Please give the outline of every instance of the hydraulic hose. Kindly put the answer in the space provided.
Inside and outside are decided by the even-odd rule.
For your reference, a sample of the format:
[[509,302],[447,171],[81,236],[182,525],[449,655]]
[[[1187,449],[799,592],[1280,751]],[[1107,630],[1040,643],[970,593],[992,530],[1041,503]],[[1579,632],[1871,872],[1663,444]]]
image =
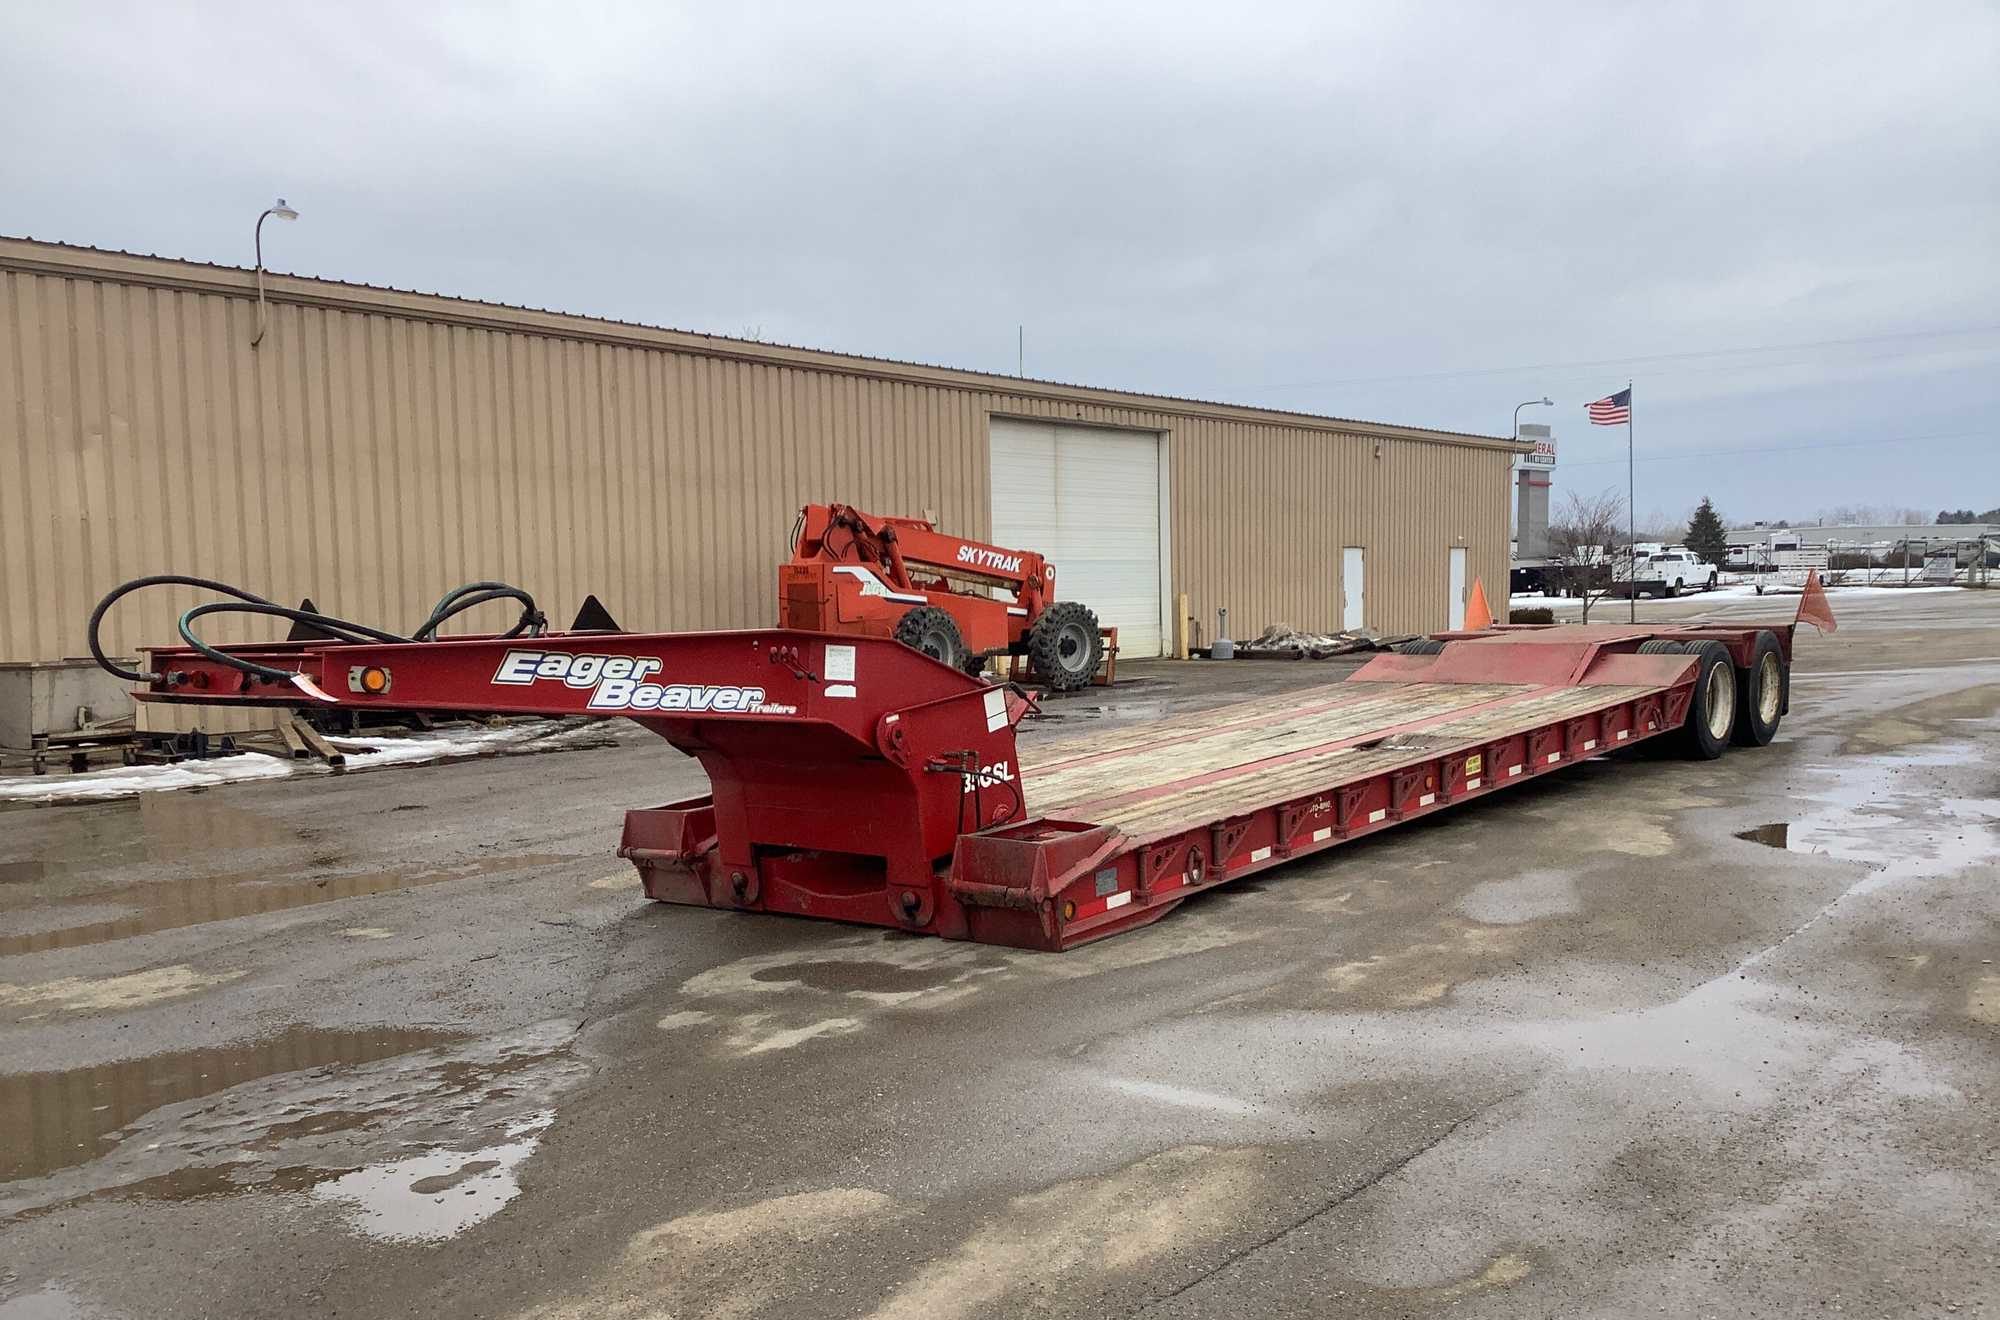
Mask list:
[[192,632],[191,624],[197,618],[225,612],[265,615],[306,623],[323,630],[342,634],[339,640],[348,642],[375,641],[402,644],[410,639],[326,615],[265,603],[235,602],[216,602],[190,609],[180,617],[179,631],[184,640],[194,649],[208,658],[252,675],[278,682],[288,682],[295,676],[292,672],[261,664],[231,654],[203,641]]
[[88,620],[87,641],[92,658],[103,670],[130,683],[149,684],[164,679],[160,673],[124,668],[105,655],[100,638],[102,622],[111,607],[131,592],[154,586],[186,586],[211,591],[234,599],[195,606],[180,617],[178,629],[187,644],[208,659],[273,682],[289,682],[295,674],[245,658],[201,640],[193,631],[194,621],[212,614],[237,613],[279,618],[313,627],[348,643],[375,641],[393,644],[435,640],[436,631],[446,620],[482,604],[506,598],[522,604],[521,618],[502,637],[540,634],[546,628],[546,618],[526,591],[502,582],[476,582],[454,589],[441,599],[415,635],[404,636],[331,615],[283,606],[240,588],[213,579],[165,573],[134,579],[115,588],[98,603]]
[[88,624],[88,646],[93,659],[105,671],[128,682],[145,684],[157,681],[161,676],[156,673],[136,671],[121,667],[107,657],[100,644],[100,631],[102,620],[113,604],[131,592],[149,587],[164,585],[189,586],[217,592],[251,604],[270,606],[273,602],[225,583],[210,579],[183,575],[167,574],[137,578],[120,585],[102,599],[93,611]]
[[538,635],[546,626],[546,619],[537,608],[533,597],[521,589],[502,582],[482,581],[458,587],[441,598],[427,619],[411,636],[410,640],[423,641],[434,640],[436,631],[445,621],[458,614],[490,601],[509,599],[519,601],[523,606],[522,616],[511,629],[500,635],[510,638],[530,632]]

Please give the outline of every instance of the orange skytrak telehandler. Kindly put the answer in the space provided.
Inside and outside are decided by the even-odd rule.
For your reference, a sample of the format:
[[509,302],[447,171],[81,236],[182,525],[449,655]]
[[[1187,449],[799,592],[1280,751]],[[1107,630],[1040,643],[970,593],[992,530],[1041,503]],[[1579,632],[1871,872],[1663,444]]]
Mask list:
[[997,655],[1025,655],[1035,679],[1054,691],[1071,691],[1089,684],[1103,657],[1098,617],[1082,603],[1055,600],[1055,567],[1039,554],[945,535],[926,519],[872,515],[843,504],[805,506],[797,520],[792,559],[779,567],[779,627],[803,631],[891,638],[971,674]]

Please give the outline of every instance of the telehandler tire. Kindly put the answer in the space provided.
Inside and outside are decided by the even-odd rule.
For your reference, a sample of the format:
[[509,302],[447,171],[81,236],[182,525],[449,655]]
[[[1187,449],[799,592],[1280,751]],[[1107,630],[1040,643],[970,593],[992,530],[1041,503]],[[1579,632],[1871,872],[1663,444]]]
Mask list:
[[1102,661],[1102,640],[1096,615],[1088,607],[1076,602],[1056,602],[1047,608],[1029,631],[1026,647],[1033,675],[1053,691],[1074,691],[1089,684]]
[[898,622],[893,635],[894,640],[955,668],[963,668],[967,660],[968,652],[956,623],[948,612],[937,606],[923,605],[911,608]]

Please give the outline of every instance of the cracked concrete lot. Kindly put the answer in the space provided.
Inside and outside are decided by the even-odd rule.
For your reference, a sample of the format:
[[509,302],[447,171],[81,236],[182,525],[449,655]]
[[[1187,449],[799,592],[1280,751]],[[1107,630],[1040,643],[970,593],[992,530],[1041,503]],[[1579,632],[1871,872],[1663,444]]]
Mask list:
[[[1801,636],[1792,711],[1775,745],[1714,761],[1604,760],[1199,898],[1153,926],[1067,955],[1038,955],[817,923],[647,904],[612,855],[623,810],[698,791],[699,770],[636,730],[611,748],[0,814],[0,1316],[678,1317],[2000,1315],[2000,592],[1835,598],[1839,633]],[[1063,703],[1043,737],[1338,677],[1337,664],[1134,665],[1130,690]],[[1731,618],[1781,616],[1789,600],[1721,602]],[[1641,608],[1689,616],[1699,599]]]

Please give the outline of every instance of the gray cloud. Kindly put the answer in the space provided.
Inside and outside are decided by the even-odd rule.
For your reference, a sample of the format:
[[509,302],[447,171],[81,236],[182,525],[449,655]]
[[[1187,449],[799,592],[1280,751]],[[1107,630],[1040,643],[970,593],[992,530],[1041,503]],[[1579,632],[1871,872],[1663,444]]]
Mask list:
[[[274,268],[1008,372],[1025,322],[1031,375],[1431,425],[1501,431],[1517,401],[1549,391],[1565,459],[1558,484],[1622,485],[1623,434],[1583,426],[1582,402],[1637,380],[1642,509],[1679,513],[1705,492],[1736,516],[1804,515],[1831,504],[2000,504],[2000,10],[1942,2],[1913,5],[1603,6],[662,6],[550,8],[15,6],[0,12],[0,231],[243,265],[255,211],[282,192],[306,217],[270,237]],[[1865,343],[1713,356],[1668,356],[1861,338]]]

